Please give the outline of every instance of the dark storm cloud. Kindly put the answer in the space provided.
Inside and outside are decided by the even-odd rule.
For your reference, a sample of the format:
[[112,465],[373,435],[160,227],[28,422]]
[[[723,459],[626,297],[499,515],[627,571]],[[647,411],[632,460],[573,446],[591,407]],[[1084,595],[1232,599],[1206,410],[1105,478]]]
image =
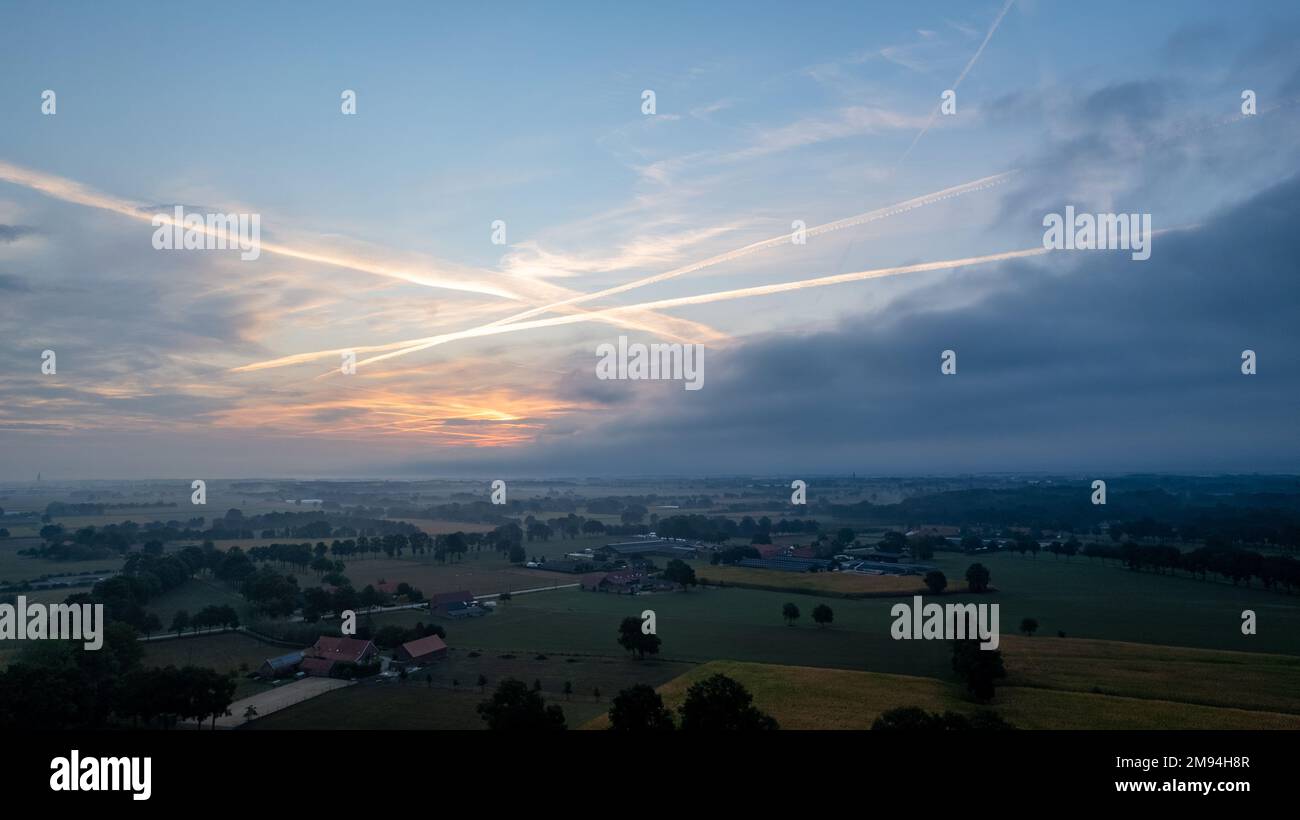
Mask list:
[[[1300,469],[1300,443],[1293,422],[1300,405],[1300,362],[1295,353],[1294,310],[1300,296],[1294,261],[1300,254],[1300,237],[1291,223],[1300,209],[1300,181],[1294,177],[1189,231],[1156,237],[1151,260],[1138,263],[1122,252],[1061,252],[1038,262],[977,269],[933,281],[933,288],[961,286],[963,280],[979,280],[985,295],[959,310],[936,310],[925,288],[894,304],[886,317],[854,319],[828,332],[771,337],[706,358],[706,386],[696,393],[664,393],[642,412],[626,414],[520,461],[479,455],[464,467],[546,472],[690,473],[836,471],[882,472],[1026,469]],[[1240,354],[1250,348],[1259,355],[1259,375],[1241,375]],[[958,351],[958,374],[940,375],[940,350]]]

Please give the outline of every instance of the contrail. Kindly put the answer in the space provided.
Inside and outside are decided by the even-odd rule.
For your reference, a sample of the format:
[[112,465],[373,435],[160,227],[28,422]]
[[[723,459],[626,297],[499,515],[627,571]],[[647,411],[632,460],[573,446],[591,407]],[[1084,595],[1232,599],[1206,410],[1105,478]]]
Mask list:
[[[639,310],[654,310],[732,300],[898,275],[951,269],[1041,255],[1051,251],[1041,247],[951,260],[874,269],[802,280],[664,299],[592,311],[580,314],[489,327],[485,326],[433,337],[421,345],[397,350],[357,362],[359,366],[457,340],[586,322]],[[292,364],[314,354],[301,354],[235,368],[235,372],[258,370]]]
[[[430,287],[499,297],[522,302],[536,302],[546,298],[540,294],[528,296],[511,289],[480,281],[424,275],[350,255],[317,252],[278,243],[262,241],[259,245],[260,249],[280,256],[368,273]],[[168,225],[178,224],[172,215],[132,200],[103,193],[81,183],[55,175],[26,169],[0,161],[0,180],[31,189],[58,200],[111,212],[138,220],[152,223],[155,218]],[[661,331],[684,341],[690,338],[722,339],[726,336],[702,324],[672,317],[653,317],[647,316],[629,321],[640,329]],[[180,225],[187,230],[195,230],[216,237],[220,232],[205,225],[201,226]],[[569,290],[548,285],[547,297],[554,298],[555,291],[573,293]],[[542,283],[526,283],[537,286]]]
[[[789,242],[792,234],[787,233],[730,251],[672,270],[592,293],[580,295],[524,311],[460,333],[472,333],[477,330],[495,328],[523,321],[545,312],[600,298],[611,296],[687,274]],[[806,235],[815,236],[871,222],[975,191],[989,188],[1002,183],[1018,172],[1014,169],[913,198],[893,205],[806,229]],[[309,352],[234,368],[234,372],[259,369],[263,366],[285,366],[338,355],[346,350],[362,352],[396,351],[393,355],[404,355],[467,336],[442,334],[423,338],[369,346]],[[357,362],[358,366],[393,357],[381,356]],[[599,310],[592,315],[602,315]]]
[[[177,224],[170,214],[160,213],[144,204],[102,193],[75,181],[49,174],[28,170],[0,161],[0,180],[23,186],[59,200],[112,212],[146,222],[152,222],[156,217],[169,226]],[[520,295],[508,289],[487,283],[430,276],[409,272],[348,255],[320,253],[262,240],[260,250],[281,256],[384,276],[426,286],[525,301]],[[195,230],[214,236],[219,232],[207,227],[180,225],[187,230]]]
[[[445,335],[413,348],[405,348],[357,362],[358,366],[460,339],[597,320],[605,316],[616,316],[626,311],[655,310],[753,297],[899,275],[952,269],[1044,255],[1053,252],[1052,248],[1038,247],[958,259],[874,269],[802,280],[644,302],[633,305],[608,308],[571,316],[558,317],[495,327],[482,327]],[[1190,224],[1151,231],[1150,236],[1198,228],[1199,224]],[[246,369],[261,369],[255,364]]]
[[[956,90],[979,58],[1003,19],[1016,0],[1008,0],[994,20],[982,42],[952,85],[952,90]],[[932,126],[940,109],[937,105],[932,111],[925,125],[915,137],[900,161],[905,160],[920,139]]]

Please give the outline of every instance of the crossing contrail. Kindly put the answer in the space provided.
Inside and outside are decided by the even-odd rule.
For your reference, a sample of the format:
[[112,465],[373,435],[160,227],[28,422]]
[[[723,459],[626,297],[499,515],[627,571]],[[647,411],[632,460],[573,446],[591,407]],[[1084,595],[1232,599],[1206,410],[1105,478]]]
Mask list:
[[[1051,250],[1041,247],[951,260],[881,268],[794,281],[651,301],[590,311],[579,314],[493,326],[484,326],[432,337],[421,345],[399,349],[357,362],[357,366],[377,362],[429,347],[463,339],[496,335],[534,329],[566,325],[612,317],[639,310],[655,310],[747,298],[885,277],[966,267],[1046,254]],[[292,364],[308,360],[302,357],[320,358],[316,353],[293,356],[233,368],[235,372],[253,371]]]
[[[515,280],[516,287],[509,288],[471,277],[456,278],[415,272],[380,261],[329,251],[318,251],[276,242],[259,241],[259,249],[275,255],[372,274],[430,287],[498,297],[516,301],[536,303],[573,291],[546,283]],[[151,223],[156,219],[167,225],[178,225],[172,214],[136,201],[104,193],[71,179],[24,168],[0,161],[0,180],[31,189],[57,200],[111,212],[137,220]],[[716,340],[727,338],[724,334],[697,322],[665,316],[639,316],[628,321],[640,329],[660,332],[682,340],[705,338]],[[216,237],[221,234],[214,226],[181,224],[180,227]]]
[[[356,362],[358,366],[419,351],[451,341],[472,336],[462,335],[519,323],[545,312],[567,308],[583,302],[615,295],[694,272],[790,242],[792,234],[788,233],[750,244],[667,272],[646,277],[596,292],[579,295],[524,311],[465,331],[377,345],[317,351],[293,355],[234,368],[235,372],[261,369],[265,366],[286,366],[338,355],[346,349],[356,353],[367,352],[395,351],[389,354]],[[806,229],[806,235],[815,236],[872,222],[965,194],[999,185],[1017,173],[1014,169],[930,193],[888,206]],[[593,315],[608,315],[601,311],[592,311]]]

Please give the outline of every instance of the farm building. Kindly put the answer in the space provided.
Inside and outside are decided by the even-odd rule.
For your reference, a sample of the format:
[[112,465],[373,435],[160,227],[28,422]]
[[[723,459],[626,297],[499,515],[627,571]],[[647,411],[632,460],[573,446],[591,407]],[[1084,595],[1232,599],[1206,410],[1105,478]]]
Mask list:
[[483,616],[488,614],[491,610],[486,607],[480,605],[475,601],[472,600],[468,602],[459,601],[453,602],[440,610],[444,614],[448,617],[457,619]]
[[424,663],[443,658],[447,655],[448,648],[444,641],[437,635],[430,635],[423,638],[403,644],[396,651],[396,658],[401,661],[415,663]]
[[304,651],[297,651],[274,658],[266,659],[259,668],[258,672],[263,677],[272,678],[287,675],[297,670],[304,657]]
[[308,674],[328,676],[335,665],[341,663],[363,665],[372,662],[379,651],[372,641],[346,637],[321,636],[313,647],[306,652],[307,657],[302,662],[302,670]]
[[336,664],[336,661],[324,658],[307,657],[302,660],[300,666],[300,670],[310,676],[321,677],[329,677],[332,670]]
[[437,593],[429,597],[429,605],[432,613],[447,612],[452,604],[468,605],[474,601],[474,597],[469,590],[459,590],[458,591]]
[[668,539],[644,539],[635,541],[607,544],[596,551],[607,555],[626,558],[635,555],[657,555],[675,558],[690,559],[695,557],[698,551],[698,547],[687,542]]
[[766,569],[794,572],[807,572],[817,570],[826,570],[831,565],[831,561],[809,558],[777,557],[758,559],[743,559],[738,562],[738,566],[751,568]]

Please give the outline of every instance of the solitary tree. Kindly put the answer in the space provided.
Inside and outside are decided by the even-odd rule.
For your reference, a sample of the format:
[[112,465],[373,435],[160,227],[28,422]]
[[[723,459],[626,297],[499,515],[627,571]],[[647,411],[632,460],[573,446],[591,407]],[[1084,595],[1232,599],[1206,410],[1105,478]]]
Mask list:
[[486,676],[482,674],[479,674],[477,682],[480,687],[480,691],[483,692],[485,688],[488,683]]
[[1038,629],[1039,625],[1038,621],[1035,618],[1023,618],[1020,624],[1020,630],[1027,636],[1031,636]]
[[981,593],[987,591],[991,576],[989,570],[983,565],[979,563],[975,563],[968,568],[965,576],[968,583],[969,591],[976,593]]
[[953,667],[958,676],[964,680],[968,691],[977,701],[989,701],[994,695],[994,681],[1006,676],[1001,650],[983,650],[978,639],[966,639],[953,641]]
[[783,605],[782,615],[789,626],[793,626],[794,622],[800,617],[800,609],[793,603],[788,602]]
[[638,617],[630,616],[624,618],[620,624],[618,642],[625,650],[636,653],[639,659],[643,659],[646,654],[657,655],[662,641],[656,634],[644,634],[642,627],[642,622]]
[[833,622],[834,616],[832,608],[823,603],[816,606],[812,612],[812,617],[815,623],[819,626],[823,627]]
[[947,579],[943,572],[936,570],[931,570],[925,575],[924,580],[925,584],[932,594],[940,594],[946,589],[947,583]]

